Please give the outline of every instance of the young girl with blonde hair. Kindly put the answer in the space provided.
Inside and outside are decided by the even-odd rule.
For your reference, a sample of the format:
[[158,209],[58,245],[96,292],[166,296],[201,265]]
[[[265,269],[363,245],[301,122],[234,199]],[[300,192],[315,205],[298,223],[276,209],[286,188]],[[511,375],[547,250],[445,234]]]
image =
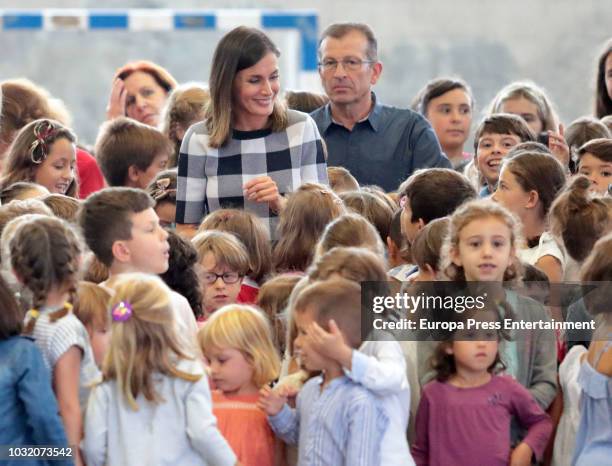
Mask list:
[[273,343],[269,322],[261,312],[248,306],[240,305],[229,305],[216,312],[199,331],[198,338],[201,349],[207,360],[212,382],[217,390],[213,392],[213,412],[218,421],[220,430],[236,454],[241,464],[248,466],[271,466],[275,465],[274,454],[275,443],[273,433],[267,421],[265,413],[257,407],[260,389],[278,378],[280,361]]
[[[27,313],[24,333],[32,336],[42,353],[46,365],[51,371],[53,384],[68,439],[70,445],[78,445],[81,439],[82,429],[81,404],[85,403],[89,385],[99,380],[99,371],[95,365],[87,331],[83,325],[72,312],[72,303],[78,280],[81,244],[73,229],[65,221],[50,217],[37,217],[21,223],[10,242],[11,263],[15,276],[32,293],[32,308]],[[82,464],[77,453],[76,464]]]
[[237,459],[218,430],[212,410],[208,381],[201,362],[185,347],[173,324],[175,319],[169,288],[157,277],[136,272],[118,275],[112,285],[114,294],[109,304],[112,321],[112,332],[110,348],[103,365],[104,381],[93,389],[87,411],[83,448],[88,466],[109,466],[133,464],[162,465],[199,465],[203,463],[218,465],[235,465]]

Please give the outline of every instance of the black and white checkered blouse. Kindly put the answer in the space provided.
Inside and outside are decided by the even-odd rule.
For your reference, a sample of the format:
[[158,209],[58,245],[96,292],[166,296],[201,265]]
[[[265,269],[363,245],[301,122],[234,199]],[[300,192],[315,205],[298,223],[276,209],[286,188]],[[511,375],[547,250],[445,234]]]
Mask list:
[[224,208],[246,209],[264,220],[274,240],[279,216],[270,210],[268,204],[250,201],[244,197],[243,185],[253,178],[269,175],[277,184],[279,192],[283,195],[295,191],[302,183],[313,182],[328,184],[326,165],[320,135],[314,121],[305,113],[288,110],[288,127],[282,132],[273,132],[269,129],[254,131],[233,131],[230,140],[220,148],[208,147],[208,136],[205,122],[198,123],[190,127],[182,142],[178,164],[178,176],[176,222],[182,224],[197,224],[210,212]]

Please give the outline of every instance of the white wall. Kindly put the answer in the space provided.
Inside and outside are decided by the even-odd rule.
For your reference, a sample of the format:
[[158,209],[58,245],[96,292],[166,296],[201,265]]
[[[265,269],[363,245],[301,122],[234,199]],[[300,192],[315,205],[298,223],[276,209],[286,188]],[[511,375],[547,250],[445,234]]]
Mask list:
[[[446,0],[412,1],[390,0],[261,0],[256,2],[247,0],[203,1],[190,0],[162,1],[109,0],[87,1],[68,0],[54,1],[23,0],[19,2],[0,0],[0,8],[34,8],[63,7],[94,8],[162,7],[169,8],[311,8],[320,11],[320,29],[334,21],[362,21],[371,24],[379,39],[379,53],[384,65],[383,75],[376,89],[382,101],[400,106],[407,106],[416,92],[428,79],[442,75],[460,75],[473,86],[478,112],[503,84],[518,79],[531,78],[548,90],[565,124],[579,116],[591,113],[596,55],[603,42],[612,35],[612,2],[608,0],[515,0],[511,2],[495,0]],[[188,32],[156,34],[61,32],[52,34],[40,32],[15,34],[0,31],[1,56],[0,79],[25,76],[44,85],[68,103],[75,117],[75,129],[86,142],[93,142],[97,127],[102,120],[113,70],[131,58],[149,58],[166,65],[180,81],[207,79],[211,54],[218,36],[213,33]]]

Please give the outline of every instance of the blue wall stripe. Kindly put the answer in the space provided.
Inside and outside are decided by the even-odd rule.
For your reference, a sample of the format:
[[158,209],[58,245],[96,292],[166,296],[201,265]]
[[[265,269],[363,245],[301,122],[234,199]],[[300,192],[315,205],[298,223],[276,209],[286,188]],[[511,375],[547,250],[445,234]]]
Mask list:
[[89,14],[89,27],[92,29],[127,29],[129,23],[128,14],[123,14],[108,13],[104,14]]
[[3,15],[3,29],[42,29],[43,23],[43,14],[38,13],[19,12],[21,13],[15,13]]
[[[269,29],[297,29],[300,34],[301,42],[301,70],[306,71],[313,71],[317,69],[318,19],[317,13],[298,13],[263,11],[261,19],[261,27]],[[179,11],[174,14],[174,29],[216,29],[218,25],[216,13],[213,9],[208,11]],[[44,29],[43,12],[17,11],[6,10],[0,13],[3,23],[3,30],[36,29]],[[88,28],[93,30],[106,29],[122,29],[127,30],[129,26],[129,10],[124,10],[120,12],[93,10],[88,13]]]

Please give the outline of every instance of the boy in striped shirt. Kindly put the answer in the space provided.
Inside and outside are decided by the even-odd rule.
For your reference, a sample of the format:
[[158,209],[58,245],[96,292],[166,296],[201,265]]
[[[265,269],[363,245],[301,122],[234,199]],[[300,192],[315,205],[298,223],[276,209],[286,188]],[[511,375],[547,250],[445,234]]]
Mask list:
[[338,278],[315,283],[302,290],[296,301],[293,318],[297,326],[298,334],[294,344],[295,350],[306,369],[312,372],[321,371],[321,375],[311,378],[304,386],[297,397],[296,409],[292,409],[286,404],[287,398],[291,394],[287,389],[277,392],[267,387],[261,390],[260,406],[268,415],[269,422],[276,435],[289,444],[298,444],[298,466],[344,465],[351,466],[375,466],[380,464],[381,443],[388,421],[377,398],[365,388],[346,377],[340,364],[315,351],[313,347],[313,329],[316,324],[332,333],[341,333],[346,343],[353,348],[358,348],[362,342],[360,326],[361,316],[360,287],[357,283]]

